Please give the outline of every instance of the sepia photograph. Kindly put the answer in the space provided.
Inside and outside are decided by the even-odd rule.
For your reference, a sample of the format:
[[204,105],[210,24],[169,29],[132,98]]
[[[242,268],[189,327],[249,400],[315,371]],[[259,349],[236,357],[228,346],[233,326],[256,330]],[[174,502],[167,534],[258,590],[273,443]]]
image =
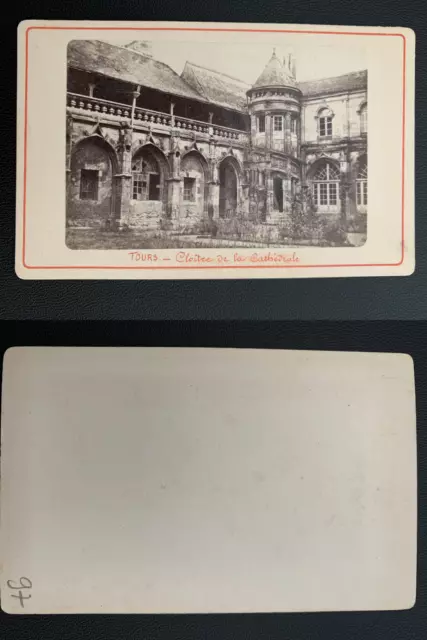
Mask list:
[[131,38],[125,39],[73,39],[67,45],[66,148],[66,192],[65,239],[68,249],[80,250],[205,248],[362,247],[367,239],[368,196],[368,71],[363,40],[349,52],[341,46],[307,46],[307,40],[278,35],[275,43],[174,42]]
[[29,21],[19,27],[16,229],[15,273],[23,279],[154,279],[307,278],[410,275],[415,269],[414,183],[414,119],[415,37],[410,29],[313,25],[283,25],[214,23]]

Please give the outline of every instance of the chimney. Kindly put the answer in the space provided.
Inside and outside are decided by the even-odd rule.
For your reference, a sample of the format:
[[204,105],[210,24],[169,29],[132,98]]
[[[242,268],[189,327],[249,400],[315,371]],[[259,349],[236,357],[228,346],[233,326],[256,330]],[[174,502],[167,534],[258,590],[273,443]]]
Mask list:
[[152,57],[152,43],[145,41],[137,40],[123,46],[128,49],[130,49],[138,53],[147,57]]

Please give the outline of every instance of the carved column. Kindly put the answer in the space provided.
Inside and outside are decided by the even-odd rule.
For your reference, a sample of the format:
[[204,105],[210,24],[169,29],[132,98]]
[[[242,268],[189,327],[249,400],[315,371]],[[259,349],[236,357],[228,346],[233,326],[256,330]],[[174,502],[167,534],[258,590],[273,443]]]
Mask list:
[[167,180],[167,217],[176,223],[179,222],[180,205],[181,195],[181,180],[180,169],[181,155],[178,147],[172,144],[172,151],[170,155],[171,176]]
[[257,117],[255,114],[251,114],[250,119],[250,126],[251,124],[250,130],[251,134],[252,144],[254,144],[256,138],[257,130]]
[[114,176],[113,189],[113,193],[112,222],[119,225],[128,223],[130,212],[130,207],[132,183],[132,173],[131,168],[133,131],[126,123],[122,128],[120,132],[119,142],[117,148],[117,155],[118,163],[117,172]]
[[285,153],[292,155],[291,137],[291,116],[290,112],[286,112],[285,114],[284,121],[284,147]]
[[208,217],[215,220],[219,218],[219,193],[220,189],[219,180],[219,172],[216,163],[212,161],[210,173],[211,173],[211,178],[208,184]]
[[291,213],[292,197],[292,182],[291,178],[289,174],[287,174],[282,183],[283,193],[283,213]]
[[346,227],[351,211],[351,199],[350,195],[351,189],[351,178],[350,155],[348,145],[346,149],[342,154],[342,157],[340,163],[340,184],[339,186],[340,190],[341,212],[340,218],[342,226]]
[[274,202],[273,187],[273,178],[270,166],[266,170],[266,216],[267,222],[273,211]]
[[271,113],[269,112],[265,112],[265,135],[266,147],[267,149],[271,149],[272,143],[272,120]]

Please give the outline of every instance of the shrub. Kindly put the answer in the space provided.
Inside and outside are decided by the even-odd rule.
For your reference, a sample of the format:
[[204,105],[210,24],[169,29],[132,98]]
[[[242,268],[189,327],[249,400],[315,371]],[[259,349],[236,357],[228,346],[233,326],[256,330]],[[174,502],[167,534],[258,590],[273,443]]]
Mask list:
[[349,233],[359,233],[366,234],[367,230],[367,218],[366,214],[361,213],[357,213],[354,217],[349,220],[347,229]]
[[209,235],[212,237],[216,237],[218,231],[218,227],[217,223],[213,220],[209,218],[203,218],[197,225],[199,235]]
[[159,223],[159,227],[161,231],[170,231],[172,228],[173,230],[173,224],[171,220],[166,218],[160,218]]
[[339,246],[348,246],[347,233],[346,228],[340,223],[335,224],[326,229],[324,236],[326,241],[328,245]]

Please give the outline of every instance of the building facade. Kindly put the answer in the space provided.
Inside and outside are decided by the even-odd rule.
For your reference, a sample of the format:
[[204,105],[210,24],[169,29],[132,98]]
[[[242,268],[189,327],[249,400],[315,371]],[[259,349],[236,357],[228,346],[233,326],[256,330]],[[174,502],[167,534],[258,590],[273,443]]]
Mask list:
[[104,42],[79,40],[68,44],[68,61],[66,166],[67,180],[67,225],[71,227],[96,227],[188,230],[201,221],[237,217],[268,225],[280,225],[292,211],[292,204],[301,193],[310,193],[316,215],[349,227],[355,219],[365,220],[367,212],[367,71],[362,71],[323,80],[297,83],[293,56],[281,60],[274,52],[260,76],[252,86],[224,74],[187,62],[180,77],[169,67],[153,58],[147,43],[135,42],[123,47]]

